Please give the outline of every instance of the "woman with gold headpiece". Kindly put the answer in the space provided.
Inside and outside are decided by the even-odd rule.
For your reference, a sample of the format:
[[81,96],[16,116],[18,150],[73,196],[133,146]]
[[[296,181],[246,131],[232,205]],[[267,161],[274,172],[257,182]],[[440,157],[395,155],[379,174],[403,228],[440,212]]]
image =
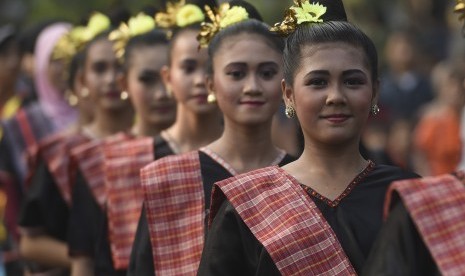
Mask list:
[[153,17],[141,13],[129,20],[127,24],[123,24],[116,30],[110,33],[109,38],[115,42],[115,49],[118,56],[123,60],[123,72],[120,79],[121,86],[126,91],[134,107],[136,115],[136,120],[131,133],[135,138],[117,143],[110,143],[103,146],[104,161],[104,176],[106,200],[104,208],[96,209],[95,212],[102,212],[103,221],[97,238],[98,242],[94,259],[94,271],[96,275],[126,275],[126,271],[138,221],[142,207],[143,198],[139,180],[139,169],[154,160],[173,153],[167,142],[160,136],[160,132],[173,124],[176,116],[176,103],[172,96],[166,91],[160,73],[163,67],[167,65],[168,59],[168,45],[169,41],[165,32],[159,28],[155,29],[156,23]]
[[[108,39],[110,20],[102,14],[97,13],[90,19],[86,28],[82,29],[81,35],[87,41],[82,53],[82,61],[80,79],[82,86],[81,93],[87,94],[94,106],[94,121],[82,128],[82,133],[89,138],[88,142],[70,149],[70,160],[68,176],[68,186],[70,197],[69,217],[67,231],[67,239],[71,261],[72,275],[91,275],[87,265],[91,261],[95,251],[95,241],[94,236],[98,233],[101,222],[101,213],[93,211],[101,207],[95,202],[105,196],[103,185],[103,154],[100,146],[106,143],[119,142],[130,137],[124,133],[132,126],[134,116],[131,104],[128,100],[127,92],[122,91],[118,84],[117,79],[121,71],[121,66],[113,49],[114,43]],[[120,135],[112,136],[119,132]]]
[[295,0],[282,23],[276,25],[273,30],[286,36],[284,55],[284,78],[282,86],[287,116],[299,119],[305,141],[304,151],[299,159],[281,168],[274,166],[248,173],[216,183],[213,189],[210,217],[210,228],[197,275],[355,275],[360,272],[382,223],[382,204],[387,187],[394,180],[415,177],[413,173],[405,172],[398,168],[376,164],[363,158],[359,150],[360,138],[364,126],[371,114],[378,114],[377,101],[378,83],[376,50],[371,40],[358,28],[347,22],[342,1],[299,1]]
[[195,274],[199,264],[206,228],[205,219],[208,208],[211,189],[214,182],[254,169],[270,165],[284,165],[293,159],[274,146],[271,140],[271,123],[281,101],[280,88],[279,84],[282,77],[282,39],[273,35],[268,26],[260,21],[260,16],[253,6],[243,1],[233,1],[222,5],[216,10],[206,9],[210,21],[202,24],[199,37],[201,49],[208,46],[208,58],[207,85],[210,95],[217,103],[223,113],[224,130],[220,138],[198,150],[161,159],[141,169],[141,178],[145,199],[145,217],[139,226],[138,239],[134,245],[130,275]]

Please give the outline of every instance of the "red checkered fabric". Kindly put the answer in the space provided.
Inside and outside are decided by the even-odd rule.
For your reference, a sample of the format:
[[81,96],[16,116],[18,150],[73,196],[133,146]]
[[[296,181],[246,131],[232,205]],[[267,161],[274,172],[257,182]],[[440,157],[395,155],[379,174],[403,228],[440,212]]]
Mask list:
[[394,191],[399,194],[410,215],[435,261],[442,275],[463,275],[465,271],[465,192],[464,183],[452,175],[442,175],[434,177],[427,177],[420,179],[413,179],[394,182],[388,190],[387,198],[385,208],[386,214],[391,203],[391,199]]
[[300,185],[297,180],[280,168],[274,166],[244,174],[216,183],[213,190],[212,203],[210,218],[211,222],[225,198],[229,200],[243,220],[260,243],[265,247],[282,275],[356,275],[355,271],[343,250],[335,234],[315,204]]
[[198,151],[185,154],[165,157],[147,166],[141,170],[141,181],[144,192],[147,216],[151,239],[155,270],[155,275],[161,276],[170,275],[196,275],[199,265],[204,242],[204,228],[205,210],[204,195]]
[[139,138],[134,140],[121,143],[105,145],[104,147],[105,165],[105,183],[107,194],[107,209],[109,236],[114,267],[117,269],[127,269],[129,264],[130,255],[132,246],[135,236],[144,198],[142,188],[140,184],[140,169],[154,160],[153,143],[153,138]]
[[39,155],[44,159],[51,174],[63,198],[67,204],[71,204],[71,190],[69,174],[70,150],[75,147],[89,142],[89,138],[83,135],[69,135],[61,133],[44,140],[40,145]]
[[[103,209],[107,199],[107,195],[105,187],[104,164],[104,160],[103,145],[108,144],[119,143],[132,138],[124,133],[120,133],[102,140],[100,139],[93,140],[89,142],[74,148],[71,151],[70,177],[74,177],[76,170],[79,169],[85,178],[89,187],[90,188],[95,199],[99,206]],[[72,186],[75,183],[71,183]]]

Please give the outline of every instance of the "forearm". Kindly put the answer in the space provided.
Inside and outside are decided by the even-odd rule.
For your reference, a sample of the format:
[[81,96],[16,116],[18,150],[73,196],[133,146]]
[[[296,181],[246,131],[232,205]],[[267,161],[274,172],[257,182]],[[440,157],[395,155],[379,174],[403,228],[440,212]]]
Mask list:
[[93,259],[90,258],[85,256],[81,256],[77,257],[72,257],[71,260],[71,276],[93,276],[94,274],[94,263]]
[[20,252],[23,258],[29,261],[35,262],[42,265],[49,267],[55,267],[70,268],[71,264],[70,259],[68,255],[68,247],[66,243],[62,241],[58,240],[46,235],[36,235],[38,236],[23,235],[20,242]]

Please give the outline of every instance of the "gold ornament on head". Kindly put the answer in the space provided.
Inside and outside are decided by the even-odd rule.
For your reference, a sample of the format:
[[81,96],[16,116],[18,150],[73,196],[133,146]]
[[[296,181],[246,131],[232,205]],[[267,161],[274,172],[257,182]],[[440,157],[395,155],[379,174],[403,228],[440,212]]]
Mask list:
[[128,23],[122,23],[117,30],[112,31],[109,35],[109,40],[114,41],[114,49],[117,57],[122,58],[125,52],[125,48],[129,40],[133,37],[147,33],[154,29],[156,25],[153,17],[146,15],[140,12],[138,15],[129,19]]
[[196,23],[202,22],[205,17],[202,11],[198,6],[191,4],[186,4],[184,0],[174,0],[167,3],[165,12],[160,12],[155,15],[155,21],[158,27],[169,29],[176,27],[184,27]]
[[457,0],[456,3],[454,10],[454,12],[459,14],[459,20],[462,21],[465,19],[465,1],[463,0]]
[[285,15],[283,21],[275,24],[270,30],[284,36],[288,36],[296,30],[297,26],[303,23],[319,23],[323,22],[322,16],[326,13],[327,7],[316,2],[310,3],[310,0],[294,0],[294,5],[285,11]]
[[205,10],[207,15],[211,22],[202,22],[200,32],[197,38],[200,44],[200,47],[208,47],[208,45],[212,39],[220,30],[225,28],[236,23],[249,19],[249,15],[245,8],[238,6],[230,7],[230,4],[226,2],[226,3],[221,4],[219,8],[214,10],[209,7],[210,6],[205,6]]

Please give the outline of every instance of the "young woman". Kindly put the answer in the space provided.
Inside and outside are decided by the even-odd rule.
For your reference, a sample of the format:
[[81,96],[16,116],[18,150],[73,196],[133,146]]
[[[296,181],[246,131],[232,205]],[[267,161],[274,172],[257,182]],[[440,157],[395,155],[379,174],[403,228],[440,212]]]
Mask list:
[[[96,210],[104,213],[104,225],[102,225],[95,257],[95,275],[126,275],[130,252],[142,206],[143,197],[139,181],[139,170],[156,158],[160,158],[168,154],[172,154],[172,150],[164,140],[159,137],[160,132],[173,124],[176,116],[176,102],[166,90],[162,81],[160,71],[168,63],[168,40],[164,31],[153,29],[154,18],[141,14],[136,17],[131,18],[128,25],[122,25],[120,29],[109,35],[116,39],[115,43],[124,46],[122,86],[128,93],[136,114],[136,121],[132,129],[134,139],[114,144],[108,144],[103,147],[104,159],[105,186],[107,197],[105,204],[105,210]],[[119,38],[124,28],[144,30],[144,33],[132,37],[126,42]]]
[[360,136],[370,112],[377,113],[376,105],[378,84],[376,50],[370,39],[361,31],[347,22],[342,1],[331,0],[315,2],[299,1],[289,10],[283,23],[276,25],[274,30],[288,35],[284,52],[284,79],[282,86],[288,116],[298,118],[304,134],[305,150],[299,159],[281,168],[271,167],[255,171],[217,183],[213,191],[210,215],[212,223],[204,249],[198,275],[355,275],[361,268],[382,223],[382,204],[387,187],[391,181],[416,176],[397,168],[379,165],[363,158],[359,152]]
[[213,36],[212,41],[208,45],[209,58],[208,89],[214,95],[223,114],[224,122],[224,130],[220,138],[199,150],[175,156],[166,157],[149,165],[141,170],[141,180],[145,197],[145,221],[139,225],[139,234],[144,234],[146,239],[141,239],[133,246],[133,252],[144,250],[134,260],[134,267],[130,267],[130,275],[152,275],[195,273],[199,264],[205,233],[205,215],[209,205],[210,194],[213,183],[237,174],[273,164],[285,164],[292,158],[273,145],[271,139],[271,128],[272,118],[281,101],[279,85],[282,75],[282,40],[273,35],[265,24],[255,19],[249,19],[249,15],[258,14],[250,4],[240,1],[234,1],[219,8],[221,21],[211,24],[223,24],[220,32],[215,34],[215,25],[210,29],[203,27],[201,43],[205,43]]
[[90,138],[82,134],[82,127],[91,122],[92,114],[87,114],[91,111],[90,103],[80,94],[79,69],[81,55],[77,54],[73,57],[69,66],[69,90],[75,98],[71,103],[79,110],[77,123],[63,131],[43,139],[37,146],[37,150],[30,159],[29,177],[26,184],[27,190],[22,205],[19,221],[21,229],[20,251],[23,258],[27,261],[36,264],[29,266],[29,273],[51,270],[56,272],[61,270],[69,274],[70,263],[66,241],[68,214],[68,210],[70,202],[70,191],[68,171],[70,149],[81,144],[88,142]]
[[[103,31],[109,27],[109,20],[101,15],[95,20],[90,20],[88,28],[95,29],[94,25],[98,25],[99,33],[86,46],[83,53],[83,59],[81,79],[84,91],[88,94],[94,105],[94,120],[87,126],[83,127],[83,133],[90,138],[90,142],[71,149],[71,160],[69,176],[72,187],[71,198],[71,206],[69,211],[68,240],[69,251],[71,258],[73,275],[91,275],[87,270],[87,264],[91,261],[95,251],[95,236],[98,232],[102,219],[99,210],[100,206],[95,202],[94,197],[101,200],[103,181],[103,171],[102,166],[103,154],[101,150],[101,145],[108,142],[104,139],[116,133],[129,130],[133,121],[133,110],[126,93],[120,89],[117,83],[117,78],[121,71],[121,67],[113,49],[113,44],[108,38],[108,32]],[[127,138],[124,134],[113,138],[111,142],[117,142]]]

